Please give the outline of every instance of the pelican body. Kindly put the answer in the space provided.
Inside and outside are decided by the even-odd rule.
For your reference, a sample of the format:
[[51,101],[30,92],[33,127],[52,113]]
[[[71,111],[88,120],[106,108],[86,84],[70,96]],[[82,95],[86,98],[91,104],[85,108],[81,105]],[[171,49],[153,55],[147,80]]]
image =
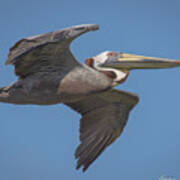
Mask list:
[[127,121],[130,110],[137,104],[139,99],[137,95],[130,93],[114,89],[113,87],[124,82],[127,78],[130,71],[134,69],[161,68],[168,68],[180,66],[180,62],[167,59],[142,56],[116,52],[108,51],[102,53],[94,57],[86,59],[85,64],[79,63],[72,54],[69,47],[73,39],[89,31],[93,31],[98,29],[98,25],[91,24],[75,26],[61,30],[23,39],[17,42],[10,50],[6,64],[11,64],[15,66],[15,73],[18,77],[17,81],[6,87],[0,88],[0,102],[18,104],[26,104],[47,105],[63,103],[82,115],[80,126],[80,137],[81,143],[76,150],[75,156],[78,160],[77,165],[78,170],[82,165],[84,172],[89,166],[104,150],[110,144],[121,134]]

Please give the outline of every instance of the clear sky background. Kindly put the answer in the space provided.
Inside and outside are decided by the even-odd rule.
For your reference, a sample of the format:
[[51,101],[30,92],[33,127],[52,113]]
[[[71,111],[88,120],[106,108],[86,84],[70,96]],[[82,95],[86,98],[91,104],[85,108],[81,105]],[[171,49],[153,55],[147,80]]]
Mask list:
[[[43,106],[28,105],[22,106],[4,104],[0,103],[0,180],[61,180],[65,179],[70,180],[100,180],[119,179],[130,180],[134,179],[143,180],[155,180],[165,174],[180,180],[180,69],[176,69],[152,70],[139,70],[131,72],[130,76],[124,84],[117,87],[118,88],[139,94],[140,98],[140,102],[131,113],[128,123],[121,137],[107,149],[92,165],[85,174],[75,170],[76,162],[74,158],[74,152],[79,143],[79,115],[63,105]],[[89,1],[81,0],[37,0],[26,1],[24,0],[0,0],[0,86],[5,86],[17,80],[13,73],[13,67],[4,65],[7,56],[8,50],[15,42],[21,38],[56,30],[73,25],[89,23],[95,23],[100,25],[100,30],[95,32],[88,33],[82,36],[72,43],[72,51],[77,59],[82,62],[87,58],[106,50],[110,50],[138,54],[176,59],[180,59],[180,0],[121,0],[101,1],[93,0]]]

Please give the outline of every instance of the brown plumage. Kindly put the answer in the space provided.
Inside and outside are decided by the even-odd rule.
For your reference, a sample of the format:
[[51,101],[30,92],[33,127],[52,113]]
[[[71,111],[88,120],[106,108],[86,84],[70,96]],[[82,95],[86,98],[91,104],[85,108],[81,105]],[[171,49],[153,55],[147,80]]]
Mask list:
[[81,114],[82,116],[80,124],[80,137],[81,143],[76,151],[75,156],[78,160],[77,169],[83,165],[84,166],[83,171],[85,171],[89,166],[107,146],[111,144],[121,133],[123,129],[126,124],[130,110],[136,105],[138,101],[138,97],[135,95],[121,91],[112,89],[108,91],[100,93],[94,94],[88,97],[78,101],[71,103],[65,103],[70,107]]
[[27,104],[48,105],[52,104],[63,103],[82,115],[80,126],[80,138],[81,142],[74,155],[78,159],[77,170],[82,166],[84,172],[94,160],[122,133],[123,129],[127,122],[130,110],[138,103],[138,96],[130,93],[112,89],[116,85],[125,81],[129,74],[129,70],[135,68],[162,68],[179,66],[180,63],[176,61],[170,61],[154,58],[148,58],[144,56],[139,56],[113,52],[104,52],[92,58],[86,59],[86,64],[82,64],[77,61],[70,51],[69,47],[72,40],[86,32],[98,29],[98,25],[80,25],[49,33],[23,39],[17,42],[10,50],[6,64],[11,64],[15,66],[15,72],[18,77],[17,81],[6,87],[0,88],[0,102],[19,104]]

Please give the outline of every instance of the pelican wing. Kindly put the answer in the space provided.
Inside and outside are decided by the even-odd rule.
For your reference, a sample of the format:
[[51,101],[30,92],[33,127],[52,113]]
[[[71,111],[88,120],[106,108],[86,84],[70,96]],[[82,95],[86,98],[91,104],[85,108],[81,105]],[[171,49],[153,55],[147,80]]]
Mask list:
[[44,34],[23,39],[17,42],[10,50],[6,64],[14,64],[15,68],[16,75],[21,76],[25,76],[33,73],[42,72],[49,72],[59,70],[59,67],[62,66],[65,68],[81,65],[75,59],[69,50],[69,46],[72,40],[84,33],[90,31],[98,29],[98,25],[92,24],[83,25],[75,26],[61,30]]
[[106,92],[101,93],[89,96],[84,99],[77,102],[71,103],[65,103],[77,112],[81,113],[82,117],[80,123],[80,139],[81,143],[76,150],[75,156],[78,160],[77,167],[78,170],[82,165],[84,172],[89,166],[105,149],[109,145],[121,134],[126,123],[128,119],[129,112],[137,103],[139,99],[137,95],[113,89]]

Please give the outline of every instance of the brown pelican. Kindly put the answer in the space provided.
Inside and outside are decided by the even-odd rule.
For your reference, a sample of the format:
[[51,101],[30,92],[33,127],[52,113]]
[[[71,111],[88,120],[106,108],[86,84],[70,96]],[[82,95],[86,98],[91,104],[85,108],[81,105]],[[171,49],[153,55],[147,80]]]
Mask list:
[[105,149],[109,145],[121,134],[127,121],[130,110],[137,104],[139,99],[137,95],[112,88],[125,81],[129,75],[129,71],[134,69],[157,68],[167,68],[180,66],[180,61],[176,61],[160,58],[148,57],[123,53],[108,51],[102,53],[94,57],[86,59],[85,64],[79,63],[73,56],[70,51],[69,47],[73,39],[86,32],[98,29],[98,25],[91,24],[75,26],[61,30],[23,39],[17,42],[10,50],[6,64],[13,64],[15,67],[15,73],[20,78],[14,83],[6,87],[0,88],[0,102],[19,104],[27,104],[48,105],[52,104],[63,103],[82,115],[80,123],[80,137],[81,143],[75,152],[75,156],[78,160],[77,165],[78,170],[82,165],[84,172],[89,166]]

